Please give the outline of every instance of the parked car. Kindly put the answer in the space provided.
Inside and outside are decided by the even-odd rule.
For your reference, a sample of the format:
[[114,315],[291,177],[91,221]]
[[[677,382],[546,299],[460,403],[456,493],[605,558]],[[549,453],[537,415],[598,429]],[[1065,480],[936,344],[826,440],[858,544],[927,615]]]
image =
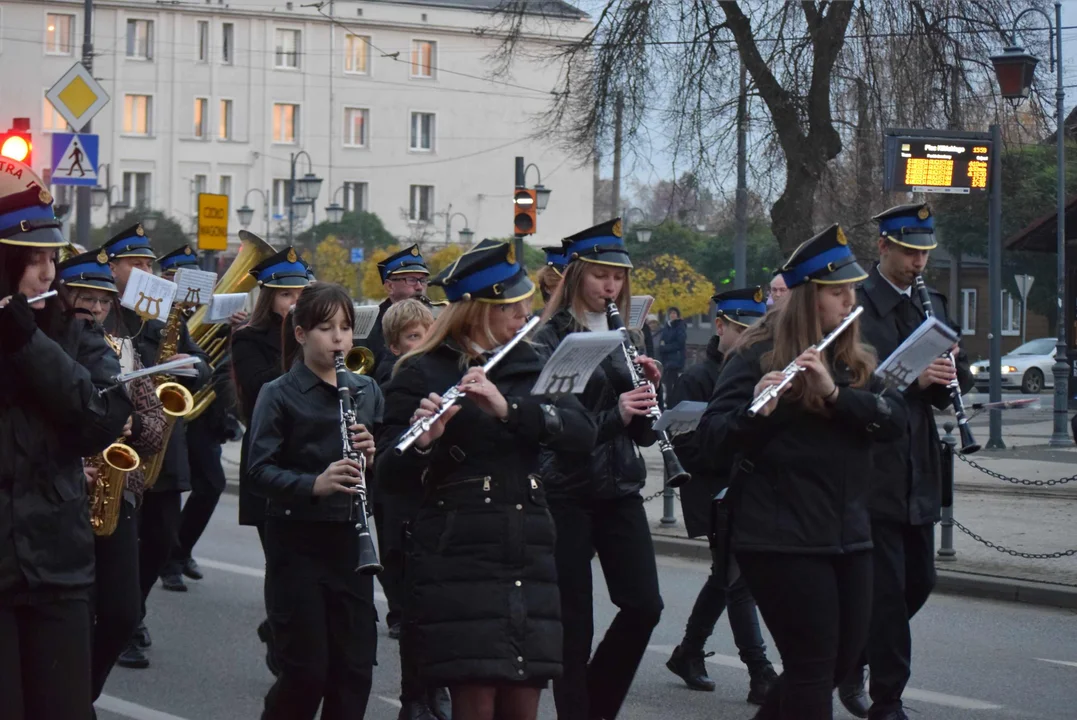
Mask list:
[[[1027,342],[1019,346],[1001,358],[1001,383],[1003,389],[1020,389],[1021,393],[1036,394],[1047,388],[1053,387],[1052,367],[1054,363],[1056,344],[1056,338],[1039,338]],[[971,364],[970,369],[974,377],[977,390],[987,390],[990,381],[989,361],[983,360]]]

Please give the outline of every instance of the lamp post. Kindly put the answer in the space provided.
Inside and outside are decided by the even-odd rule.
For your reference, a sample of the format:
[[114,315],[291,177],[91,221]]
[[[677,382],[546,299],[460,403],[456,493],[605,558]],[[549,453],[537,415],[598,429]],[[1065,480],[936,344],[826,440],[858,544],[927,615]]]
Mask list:
[[1056,73],[1056,156],[1057,208],[1056,231],[1057,255],[1057,332],[1055,361],[1052,368],[1054,391],[1053,432],[1048,444],[1052,446],[1068,446],[1072,444],[1068,430],[1068,353],[1066,333],[1065,252],[1065,131],[1061,23],[1061,2],[1054,2],[1055,17],[1054,22],[1046,12],[1034,7],[1022,11],[1015,19],[1011,33],[1011,45],[1005,48],[1002,54],[990,57],[1003,98],[1018,102],[1029,97],[1035,69],[1040,60],[1015,44],[1019,20],[1031,12],[1039,13],[1046,21],[1053,43],[1049,45],[1051,67]]
[[[621,215],[624,226],[624,231],[626,234],[630,224],[630,217],[633,212],[637,213],[644,219],[646,219],[646,212],[637,207],[623,209]],[[652,229],[646,226],[636,227],[636,234],[638,242],[642,244],[648,243],[651,238],[652,233]]]
[[337,202],[337,198],[341,192],[346,189],[346,184],[337,188],[334,192],[331,198],[331,203],[325,209],[329,223],[336,224],[341,222],[346,211],[346,208]]
[[464,228],[459,231],[459,238],[461,245],[470,246],[475,234],[470,228],[468,219],[462,212],[452,212],[452,205],[450,204],[446,213],[445,240],[446,245],[451,244],[451,230],[452,220],[458,216],[464,218]]
[[[297,219],[301,221],[305,218],[307,210],[313,210],[313,204],[317,198],[321,187],[322,179],[313,174],[313,163],[309,154],[305,150],[290,154],[290,180],[288,196],[289,233],[288,238],[290,245],[294,243],[294,226]],[[308,164],[308,172],[301,178],[297,180],[296,173],[297,164],[301,157],[305,157]],[[301,211],[298,207],[303,202],[306,206]]]
[[248,200],[252,193],[256,193],[261,196],[263,202],[266,228],[265,231],[265,241],[269,243],[271,234],[269,193],[259,188],[250,188],[245,195],[243,205],[235,211],[242,227],[247,229],[253,220],[254,209],[248,205]]
[[[99,166],[99,177],[102,167],[105,172],[105,186],[100,185],[90,188],[91,194],[91,204],[94,209],[107,205],[107,225],[111,225],[123,217],[130,209],[130,205],[122,200],[122,191],[117,187],[111,184],[111,169],[109,164],[104,163]],[[111,196],[114,189],[121,195],[121,200],[114,203]]]
[[547,207],[552,190],[546,187],[542,184],[541,173],[537,165],[532,162],[525,167],[523,172],[524,184],[526,183],[526,175],[528,170],[534,168],[538,177],[538,182],[532,187],[536,194],[535,208],[537,213],[542,213]]

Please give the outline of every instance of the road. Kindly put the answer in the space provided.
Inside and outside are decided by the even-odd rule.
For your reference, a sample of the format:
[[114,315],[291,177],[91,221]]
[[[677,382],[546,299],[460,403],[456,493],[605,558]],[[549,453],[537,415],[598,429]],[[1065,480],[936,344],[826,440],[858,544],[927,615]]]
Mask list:
[[[270,679],[254,629],[263,612],[261,551],[254,530],[236,526],[236,497],[226,494],[195,554],[207,573],[203,582],[189,582],[189,593],[170,593],[157,588],[150,599],[148,622],[153,638],[150,670],[115,670],[97,707],[100,720],[229,720],[257,718]],[[908,698],[911,716],[966,720],[1060,719],[1073,717],[1077,696],[1077,612],[936,595],[916,620],[914,673]],[[724,618],[709,649],[717,652],[708,666],[719,687],[715,693],[691,692],[663,666],[679,636],[707,569],[703,563],[659,557],[660,578],[666,609],[620,719],[647,720],[675,716],[683,720],[749,720],[755,709],[745,703],[748,675],[739,660]],[[394,720],[399,677],[396,643],[388,638],[383,624],[379,629],[379,658],[368,716],[372,720]],[[596,624],[606,627],[613,610],[597,580]],[[545,694],[540,718],[554,719],[552,698]],[[839,706],[835,718],[850,718]],[[384,597],[378,603],[384,614]]]

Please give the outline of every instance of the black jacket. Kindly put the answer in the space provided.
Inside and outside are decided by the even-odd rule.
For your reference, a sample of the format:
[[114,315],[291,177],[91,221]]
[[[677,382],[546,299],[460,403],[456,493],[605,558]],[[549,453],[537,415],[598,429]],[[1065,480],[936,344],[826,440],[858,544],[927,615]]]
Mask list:
[[[700,446],[697,441],[699,433],[693,432],[674,436],[673,442],[679,461],[692,478],[680,491],[682,510],[688,537],[693,538],[709,535],[711,528],[711,502],[722,489],[728,486],[730,467],[718,467],[714,462],[715,456]],[[704,359],[688,368],[679,378],[670,395],[667,406],[672,408],[683,401],[710,402],[724,359],[723,355],[718,349],[720,338],[714,335],[709,342]]]
[[[873,453],[875,478],[871,501],[872,517],[917,525],[933,523],[940,518],[940,460],[938,433],[933,408],[945,409],[951,407],[950,391],[946,386],[934,385],[923,391],[915,381],[904,394],[908,421],[906,436],[896,441],[876,444]],[[877,265],[858,291],[858,301],[865,309],[860,319],[862,339],[874,347],[881,363],[893,352],[908,335],[899,318],[901,295],[880,275]],[[965,354],[961,352],[957,358],[958,377],[963,393],[971,388],[973,381]],[[958,331],[958,327],[949,321],[946,299],[937,292],[929,291],[934,312]],[[918,294],[914,290],[910,295],[919,320],[925,318]]]
[[89,520],[87,491],[81,458],[94,455],[118,438],[133,407],[121,385],[99,393],[92,378],[108,379],[120,372],[119,361],[105,342],[102,331],[84,320],[72,320],[58,344],[37,329],[27,345],[11,355],[0,351],[0,433],[0,605],[84,594],[94,581],[94,542]]
[[[181,417],[175,422],[165,453],[164,463],[155,485],[146,492],[187,491],[191,489],[185,421]],[[132,338],[143,362],[148,367],[157,364],[159,346],[165,330],[165,323],[157,320],[143,321],[133,310],[120,307],[124,334]],[[180,334],[176,353],[201,357],[202,362],[194,366],[198,374],[196,378],[176,377],[177,381],[193,393],[199,389],[209,380],[212,370],[208,356],[192,341],[185,320],[180,327]],[[111,316],[108,322],[115,322]]]
[[667,370],[682,370],[686,364],[686,351],[687,327],[683,319],[677,319],[666,325],[659,333],[658,354],[661,362]]
[[[266,512],[269,517],[285,517],[299,521],[341,522],[354,521],[352,497],[344,492],[316,498],[312,493],[315,480],[331,463],[343,458],[340,409],[336,388],[321,380],[303,362],[296,362],[289,372],[264,386],[258,397],[250,429],[249,462],[249,479],[255,493],[267,498]],[[358,423],[372,430],[382,420],[383,402],[381,391],[370,377],[347,373]]]
[[248,427],[241,442],[239,506],[238,512],[240,525],[257,526],[264,522],[266,498],[254,493],[249,477],[249,442],[251,435],[250,424],[257,398],[263,386],[281,375],[283,370],[281,342],[282,320],[277,314],[271,312],[269,325],[261,329],[247,325],[234,331],[231,340],[232,369],[237,397],[237,406],[240,418]]
[[[618,349],[603,361],[578,399],[592,415],[598,430],[596,443],[590,450],[548,451],[543,455],[542,473],[550,498],[608,499],[637,494],[646,482],[646,466],[637,446],[651,446],[658,440],[647,417],[635,417],[627,427],[622,422],[618,408],[619,395],[634,388],[622,352]],[[536,335],[534,342],[547,356],[552,355],[560,341],[572,331],[583,331],[566,308],[556,313]]]
[[699,443],[721,457],[735,453],[731,478],[731,493],[733,527],[732,542],[734,550],[822,554],[834,554],[871,548],[872,544],[867,503],[871,480],[871,451],[873,443],[902,437],[906,421],[904,404],[899,394],[886,390],[874,374],[867,389],[848,388],[848,369],[836,368],[833,375],[841,390],[828,416],[810,411],[792,400],[780,400],[772,415],[749,417],[747,413],[758,381],[763,375],[759,358],[773,346],[768,340],[737,351],[727,358],[713,396],[696,432]]
[[392,450],[422,399],[432,392],[443,393],[462,378],[461,353],[450,343],[405,363],[386,388],[386,419],[378,437],[377,469],[386,485],[398,477],[423,476],[426,497],[412,525],[412,552],[408,560],[410,617],[415,627],[413,638],[424,683],[433,687],[468,682],[492,683],[550,679],[561,675],[562,634],[554,550],[555,530],[538,473],[542,448],[583,454],[594,444],[595,424],[573,395],[554,400],[529,395],[544,362],[533,347],[521,342],[488,374],[511,406],[506,423],[482,412],[466,397],[460,401],[461,409],[426,456],[412,450],[399,457]]

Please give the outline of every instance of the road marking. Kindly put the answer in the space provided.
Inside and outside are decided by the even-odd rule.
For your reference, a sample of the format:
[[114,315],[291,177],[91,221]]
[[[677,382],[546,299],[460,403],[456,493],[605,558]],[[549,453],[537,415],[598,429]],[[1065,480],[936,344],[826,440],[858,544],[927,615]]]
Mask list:
[[[935,705],[967,710],[1000,710],[1003,706],[975,699],[918,689],[906,688],[903,697],[907,700],[913,700]],[[738,657],[720,654],[716,654],[706,658],[706,663],[735,669],[748,670]],[[654,645],[649,645],[648,650],[666,655],[670,655],[674,651],[674,646]],[[774,670],[779,673],[783,671],[780,663],[774,663]]]
[[[198,557],[196,561],[199,565],[213,569],[231,573],[260,579],[264,579],[265,575],[264,569],[260,569],[226,562]],[[374,599],[383,602],[387,602],[387,598],[382,591],[374,591]]]
[[97,709],[107,711],[134,720],[187,720],[184,718],[108,695],[102,694],[95,704]]
[[1077,668],[1077,662],[1069,661],[1054,660],[1050,659],[1042,658],[1034,658],[1037,660],[1043,662],[1066,666],[1073,667]]
[[402,703],[397,699],[387,697],[378,695],[377,698],[390,705],[398,709],[402,708]]

